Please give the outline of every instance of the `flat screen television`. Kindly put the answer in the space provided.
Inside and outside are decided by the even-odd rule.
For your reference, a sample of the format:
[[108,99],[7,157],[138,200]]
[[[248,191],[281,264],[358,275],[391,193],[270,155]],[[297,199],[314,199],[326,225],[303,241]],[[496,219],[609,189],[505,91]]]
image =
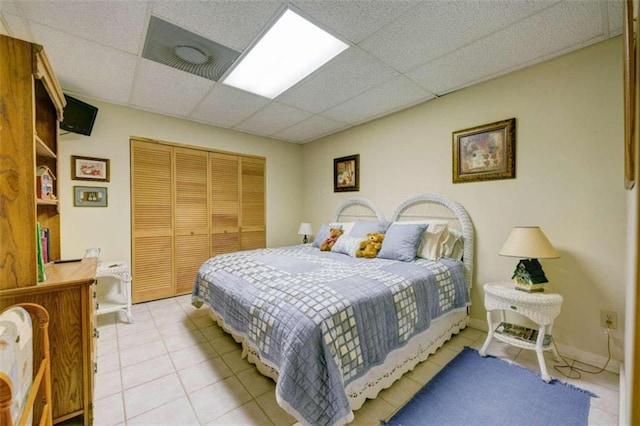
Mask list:
[[98,110],[98,108],[65,94],[66,101],[67,103],[64,109],[64,114],[62,123],[60,124],[60,128],[67,131],[89,136],[91,134]]

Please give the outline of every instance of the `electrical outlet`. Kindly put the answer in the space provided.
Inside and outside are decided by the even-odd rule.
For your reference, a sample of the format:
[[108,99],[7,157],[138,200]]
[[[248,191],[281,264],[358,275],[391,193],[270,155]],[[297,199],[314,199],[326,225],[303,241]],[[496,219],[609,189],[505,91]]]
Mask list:
[[618,327],[617,313],[615,311],[611,311],[601,310],[600,313],[600,322],[602,328],[607,328],[611,330],[616,330]]

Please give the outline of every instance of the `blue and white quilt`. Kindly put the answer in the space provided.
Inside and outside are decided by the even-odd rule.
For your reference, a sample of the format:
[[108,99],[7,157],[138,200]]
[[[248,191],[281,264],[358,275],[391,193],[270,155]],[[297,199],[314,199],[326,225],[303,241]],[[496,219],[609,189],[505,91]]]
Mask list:
[[197,306],[206,301],[234,332],[245,337],[259,352],[261,359],[278,370],[279,376],[276,389],[278,401],[295,411],[298,419],[313,425],[343,424],[352,414],[344,387],[374,366],[383,363],[387,354],[404,343],[414,335],[428,328],[432,320],[451,310],[466,306],[469,300],[461,262],[445,258],[437,262],[424,259],[408,262],[380,259],[366,259],[330,252],[322,252],[308,244],[281,248],[255,250],[215,256],[201,266],[193,291],[193,302]]

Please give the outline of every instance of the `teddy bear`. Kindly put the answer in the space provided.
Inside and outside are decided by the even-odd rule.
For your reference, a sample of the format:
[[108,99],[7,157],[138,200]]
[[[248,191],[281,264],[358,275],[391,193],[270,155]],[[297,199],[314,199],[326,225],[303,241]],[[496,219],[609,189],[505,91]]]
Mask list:
[[384,234],[378,233],[368,233],[365,241],[360,242],[359,247],[360,247],[356,252],[356,257],[375,258],[382,246],[382,242],[384,239]]
[[332,248],[339,237],[343,234],[343,230],[341,229],[335,228],[331,228],[330,231],[330,236],[321,243],[320,248],[321,251],[331,251]]

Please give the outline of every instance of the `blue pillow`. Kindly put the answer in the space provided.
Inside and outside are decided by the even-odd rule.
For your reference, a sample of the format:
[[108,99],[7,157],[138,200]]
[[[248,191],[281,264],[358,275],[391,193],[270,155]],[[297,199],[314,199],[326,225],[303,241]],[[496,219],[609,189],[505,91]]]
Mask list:
[[380,233],[384,234],[390,226],[391,222],[377,221],[357,221],[350,232],[349,235],[357,237],[367,237],[367,233]]
[[328,224],[322,224],[312,244],[313,247],[319,248],[323,241],[330,237],[330,229],[333,228],[342,229],[342,225],[338,224],[326,225]]
[[402,261],[412,261],[415,259],[418,246],[421,241],[421,237],[427,226],[426,224],[392,224],[387,231],[384,238],[381,249],[378,254],[378,258],[383,258]]

